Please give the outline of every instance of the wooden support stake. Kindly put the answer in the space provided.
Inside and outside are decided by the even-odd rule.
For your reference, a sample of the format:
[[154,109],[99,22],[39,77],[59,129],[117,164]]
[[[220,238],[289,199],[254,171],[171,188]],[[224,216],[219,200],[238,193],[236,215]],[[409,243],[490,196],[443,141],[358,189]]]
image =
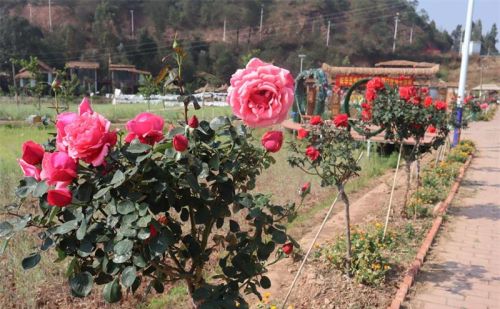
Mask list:
[[401,143],[400,148],[397,163],[396,170],[394,176],[391,192],[389,202],[385,223],[383,235],[383,239],[385,239],[385,237],[388,225],[392,204],[395,189],[397,178],[399,168],[402,154],[403,146]]

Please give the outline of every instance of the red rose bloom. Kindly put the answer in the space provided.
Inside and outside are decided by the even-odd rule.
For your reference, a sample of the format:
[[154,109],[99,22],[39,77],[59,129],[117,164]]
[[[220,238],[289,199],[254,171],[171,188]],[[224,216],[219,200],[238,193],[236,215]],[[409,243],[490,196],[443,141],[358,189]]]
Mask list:
[[36,165],[41,163],[45,152],[42,146],[30,140],[22,144],[22,160],[31,165]]
[[376,99],[377,95],[377,93],[375,89],[373,88],[367,88],[365,93],[365,97],[366,101],[370,103],[371,102]]
[[287,243],[282,246],[282,248],[283,252],[287,255],[290,255],[293,251],[293,244],[291,243]]
[[150,234],[149,238],[153,238],[157,236],[158,232],[152,224],[149,225]]
[[427,132],[432,133],[436,133],[436,128],[432,125],[431,125],[427,128]]
[[320,116],[313,116],[312,118],[311,116],[310,123],[312,125],[318,125],[322,123],[322,120]]
[[297,137],[299,140],[303,139],[307,137],[309,133],[310,132],[302,128],[300,128],[297,133]]
[[274,152],[278,152],[281,148],[283,141],[283,133],[280,131],[267,131],[262,137],[261,142],[266,151],[276,153]]
[[377,77],[374,78],[367,82],[367,88],[370,88],[376,90],[380,90],[384,88],[385,88],[384,82],[383,82],[381,78]]
[[447,109],[447,105],[446,102],[442,101],[436,101],[434,104],[436,109],[439,110],[445,110]]
[[199,122],[197,117],[194,114],[189,120],[188,122],[188,126],[192,128],[197,128],[199,126]]
[[372,119],[372,114],[371,110],[367,109],[363,109],[365,110],[362,110],[361,115],[362,121],[368,122],[369,121]]
[[424,99],[424,107],[427,108],[431,106],[433,102],[432,97],[428,96]]
[[428,87],[425,87],[421,88],[421,93],[423,96],[427,96],[429,93],[429,89]]
[[179,152],[183,152],[184,151],[188,148],[189,142],[187,137],[181,134],[178,134],[174,136],[173,141],[173,145],[175,150]]
[[406,101],[409,101],[412,97],[416,96],[416,91],[415,87],[411,86],[409,87],[400,87],[399,90],[399,94],[400,98]]
[[66,206],[71,203],[72,199],[72,193],[69,189],[65,188],[61,188],[57,189],[57,188],[52,190],[48,190],[47,195],[47,200],[48,204],[53,206],[62,207]]
[[340,114],[336,116],[335,117],[333,121],[335,126],[338,127],[347,127],[348,125],[348,115],[346,114]]
[[312,146],[308,146],[306,150],[306,156],[308,156],[311,161],[315,161],[320,156],[320,152],[314,147]]

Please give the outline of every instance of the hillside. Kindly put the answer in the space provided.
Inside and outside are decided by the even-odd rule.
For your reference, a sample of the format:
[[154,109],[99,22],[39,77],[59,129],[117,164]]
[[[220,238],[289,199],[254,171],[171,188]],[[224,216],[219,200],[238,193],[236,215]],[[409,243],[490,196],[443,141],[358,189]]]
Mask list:
[[[162,1],[140,0],[52,0],[51,12],[52,28],[50,32],[48,1],[28,0],[21,1],[7,0],[0,4],[0,9],[17,21],[13,24],[31,33],[42,32],[35,39],[13,43],[7,41],[12,29],[4,29],[3,45],[21,45],[40,40],[36,47],[19,48],[3,55],[4,71],[11,67],[4,64],[11,58],[24,58],[34,54],[54,67],[62,67],[67,60],[84,60],[99,61],[104,71],[110,58],[113,63],[129,63],[156,73],[160,68],[160,61],[167,52],[176,33],[190,52],[186,70],[193,83],[197,70],[212,73],[223,81],[246,59],[252,56],[258,56],[289,68],[296,73],[299,69],[298,53],[306,54],[305,67],[317,66],[323,62],[339,65],[370,65],[381,60],[403,58],[411,60],[438,61],[443,57],[441,53],[449,51],[452,43],[450,36],[437,30],[435,24],[416,11],[416,5],[413,1],[397,0],[267,0],[168,0]],[[399,13],[398,35],[396,53],[392,52],[395,13]],[[329,21],[331,25],[329,43],[326,47]],[[262,32],[260,30],[261,7],[263,14]],[[134,17],[134,33],[132,33],[132,13]],[[226,21],[226,34],[224,38],[224,21]]]

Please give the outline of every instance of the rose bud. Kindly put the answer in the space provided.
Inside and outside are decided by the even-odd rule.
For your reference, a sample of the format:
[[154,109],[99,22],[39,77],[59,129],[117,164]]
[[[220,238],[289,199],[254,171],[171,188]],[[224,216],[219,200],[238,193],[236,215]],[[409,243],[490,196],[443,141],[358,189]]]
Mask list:
[[290,255],[293,251],[293,244],[291,243],[287,243],[282,246],[282,248],[283,252],[287,255]]
[[179,152],[183,152],[184,151],[188,148],[189,142],[187,137],[181,134],[178,134],[174,136],[173,141],[173,145],[175,150]]
[[299,140],[303,139],[307,137],[309,133],[310,132],[302,128],[300,128],[297,133],[297,137]]
[[72,199],[72,193],[69,189],[65,188],[62,188],[58,189],[48,190],[47,199],[48,204],[54,206],[62,207],[66,206],[71,203]]
[[322,124],[322,120],[320,116],[313,116],[310,120],[310,124],[313,125],[317,125]]
[[283,141],[283,133],[280,131],[267,131],[262,137],[261,142],[266,151],[271,152],[278,152],[281,148]]
[[197,128],[199,126],[199,122],[197,117],[194,114],[188,121],[188,126],[192,128]]
[[340,114],[336,116],[333,121],[335,126],[338,127],[347,127],[348,125],[348,115],[346,114]]

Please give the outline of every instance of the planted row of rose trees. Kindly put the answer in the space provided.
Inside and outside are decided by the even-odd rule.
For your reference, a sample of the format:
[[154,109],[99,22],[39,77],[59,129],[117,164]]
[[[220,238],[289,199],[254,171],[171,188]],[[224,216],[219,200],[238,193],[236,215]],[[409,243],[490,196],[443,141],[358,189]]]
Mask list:
[[[288,71],[253,58],[244,69],[239,70],[233,75],[228,93],[228,101],[236,117],[218,117],[209,122],[197,120],[195,116],[164,134],[164,119],[151,113],[141,113],[127,123],[125,132],[112,129],[109,121],[93,110],[88,101],[84,98],[77,113],[66,112],[58,115],[56,124],[57,134],[42,145],[29,141],[24,144],[20,165],[25,175],[16,192],[21,202],[8,207],[12,218],[0,223],[0,235],[9,241],[17,231],[34,226],[40,239],[39,248],[22,262],[23,269],[30,269],[38,264],[44,251],[55,247],[59,261],[70,258],[68,274],[72,294],[81,298],[89,295],[94,285],[104,285],[103,296],[110,303],[119,301],[125,291],[136,292],[140,286],[162,292],[165,284],[183,281],[187,285],[194,308],[244,308],[248,306],[243,295],[253,293],[260,297],[259,288],[269,288],[272,282],[265,276],[267,265],[291,253],[296,243],[287,233],[282,221],[295,212],[295,204],[275,205],[268,196],[254,191],[257,176],[275,162],[271,155],[282,148],[283,135],[282,131],[269,131],[263,135],[260,145],[254,141],[247,127],[264,127],[278,124],[286,118],[293,103],[294,80]],[[316,117],[298,135],[303,139],[290,143],[293,154],[289,159],[290,164],[320,177],[322,186],[337,186],[346,207],[346,218],[349,214],[348,199],[344,189],[345,183],[360,170],[355,154],[357,145],[349,132],[352,125],[358,128],[369,122],[383,126],[387,133],[402,138],[399,127],[404,128],[404,137],[413,136],[418,140],[431,125],[441,130],[445,128],[439,121],[444,113],[439,104],[417,99],[417,92],[408,98],[398,95],[398,90],[387,87],[375,79],[367,85],[377,93],[366,102],[365,110],[371,115],[358,120],[348,120],[347,114],[338,115],[332,123]],[[183,84],[180,73],[171,78],[181,88]],[[25,214],[32,204],[36,206],[37,214]],[[182,49],[175,48],[176,57],[183,57]],[[307,186],[302,189],[302,199],[308,191]],[[221,268],[215,272],[214,262]]]

